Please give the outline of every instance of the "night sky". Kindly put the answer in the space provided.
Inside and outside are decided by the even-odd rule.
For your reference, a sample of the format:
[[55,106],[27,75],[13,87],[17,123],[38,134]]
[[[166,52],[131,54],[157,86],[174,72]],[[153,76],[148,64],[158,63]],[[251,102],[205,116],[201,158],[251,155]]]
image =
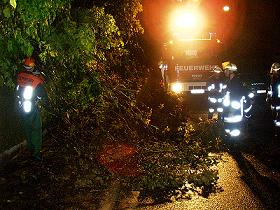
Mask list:
[[268,1],[252,0],[247,3],[243,22],[243,26],[240,30],[238,35],[236,38],[236,45],[232,46],[233,52],[238,53],[242,56],[253,58],[257,58],[263,60],[269,60],[280,59],[279,54],[280,56],[280,26],[279,24],[280,14],[278,10],[280,2],[272,1]]
[[[238,65],[241,70],[246,71],[259,73],[261,74],[267,72],[273,62],[280,61],[280,1],[274,0],[262,1],[264,0],[205,0],[200,2],[206,12],[215,24],[217,32],[222,35],[224,41],[225,41],[230,60]],[[165,28],[165,24],[168,14],[175,2],[171,0],[143,0],[143,6],[144,10],[143,15],[143,23],[146,37],[150,42],[159,44],[164,41],[166,35]],[[225,2],[229,2],[233,8],[230,14],[224,14],[220,8]]]

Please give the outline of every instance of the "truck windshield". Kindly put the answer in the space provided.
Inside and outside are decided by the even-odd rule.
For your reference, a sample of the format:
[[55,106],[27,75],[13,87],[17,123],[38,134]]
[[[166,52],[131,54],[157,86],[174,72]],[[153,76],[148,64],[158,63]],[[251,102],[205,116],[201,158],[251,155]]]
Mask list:
[[[217,41],[215,40],[199,40],[195,41],[192,41],[178,42],[170,44],[166,47],[165,52],[165,56],[166,56],[175,60],[179,62],[185,62],[186,60],[191,61],[197,59],[207,59],[216,58],[220,54],[222,49],[221,44],[217,43]],[[202,62],[204,61],[199,61]]]

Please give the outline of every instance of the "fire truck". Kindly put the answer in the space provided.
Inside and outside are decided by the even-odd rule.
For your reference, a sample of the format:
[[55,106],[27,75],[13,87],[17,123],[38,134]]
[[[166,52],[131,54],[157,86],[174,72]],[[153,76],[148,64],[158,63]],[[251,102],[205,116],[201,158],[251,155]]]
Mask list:
[[161,65],[160,67],[162,75],[164,86],[166,90],[171,91],[177,93],[182,93],[201,94],[205,93],[207,89],[206,85],[209,77],[213,74],[213,70],[215,66],[221,66],[224,58],[222,51],[222,44],[220,40],[216,38],[215,34],[209,32],[208,37],[197,38],[193,39],[183,40],[181,39],[169,42],[164,44],[163,48]]
[[220,28],[214,27],[212,31],[212,20],[209,16],[209,9],[207,10],[203,9],[202,5],[192,4],[186,4],[180,3],[173,8],[168,18],[169,21],[167,25],[169,31],[167,40],[171,40],[164,43],[162,48],[160,66],[164,87],[169,91],[179,93],[204,94],[207,90],[206,85],[209,77],[213,74],[213,70],[215,66],[221,67],[223,62],[227,59],[224,53],[225,46],[218,34],[214,31]]

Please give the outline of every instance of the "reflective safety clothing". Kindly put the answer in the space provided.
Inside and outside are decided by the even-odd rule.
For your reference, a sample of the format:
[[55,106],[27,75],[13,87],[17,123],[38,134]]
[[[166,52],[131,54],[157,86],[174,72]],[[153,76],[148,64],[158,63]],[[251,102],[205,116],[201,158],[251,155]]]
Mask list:
[[[244,115],[248,118],[251,117],[252,107],[252,100],[249,96],[250,91],[249,90],[248,88],[244,86],[242,81],[238,76],[234,76],[231,80],[228,81],[227,86],[227,90],[230,94],[230,97],[232,101],[235,100],[242,103],[242,107],[243,111],[242,116]],[[241,99],[243,100],[240,100]]]
[[267,101],[270,105],[272,113],[272,115],[275,126],[280,127],[280,79],[276,80],[275,78],[271,83],[271,85],[270,85],[267,97]]
[[280,80],[271,84],[271,95],[272,99],[278,100],[280,103]]
[[214,75],[210,77],[207,84],[208,94],[208,118],[210,119],[212,118],[214,113],[216,112],[221,114],[223,112],[223,108],[222,103],[224,95],[224,90],[226,87],[224,83],[224,79],[222,75],[215,75],[214,73]]
[[44,85],[44,79],[39,75],[35,75],[31,72],[27,71],[22,71],[17,74],[17,96],[18,110],[20,114],[22,120],[23,128],[27,141],[28,149],[33,155],[37,160],[41,158],[42,134],[42,124],[40,111],[38,106],[38,102],[42,99],[47,100],[47,95],[43,85]]

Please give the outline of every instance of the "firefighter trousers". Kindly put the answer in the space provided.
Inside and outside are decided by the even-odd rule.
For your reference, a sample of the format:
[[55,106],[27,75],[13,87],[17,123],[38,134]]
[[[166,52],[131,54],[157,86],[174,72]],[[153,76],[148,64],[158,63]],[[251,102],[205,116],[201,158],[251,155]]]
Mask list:
[[29,150],[32,154],[34,158],[41,159],[42,136],[42,126],[41,115],[38,109],[36,109],[29,114],[22,116],[23,125],[23,129],[27,140],[27,145]]

